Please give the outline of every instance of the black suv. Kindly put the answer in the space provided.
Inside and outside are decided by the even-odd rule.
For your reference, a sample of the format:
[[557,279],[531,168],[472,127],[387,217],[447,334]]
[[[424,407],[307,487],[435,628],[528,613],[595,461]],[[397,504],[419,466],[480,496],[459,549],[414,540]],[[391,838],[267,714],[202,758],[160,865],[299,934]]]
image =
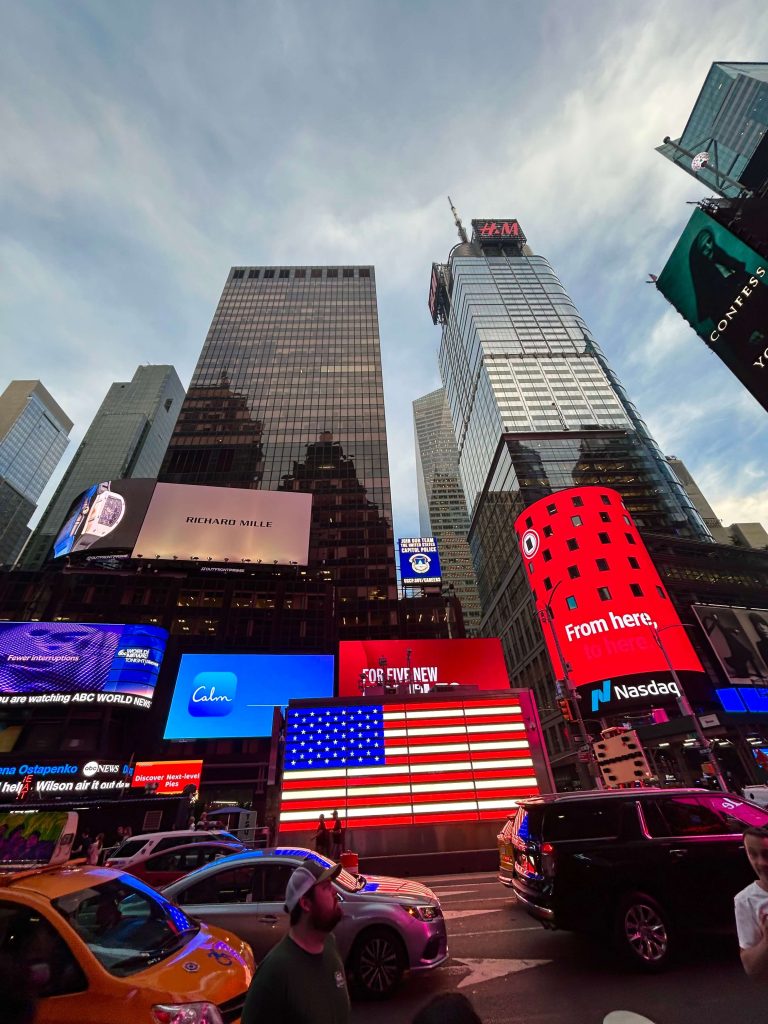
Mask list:
[[696,789],[635,789],[544,796],[521,801],[497,837],[500,855],[500,881],[514,889],[519,904],[546,927],[601,932],[613,936],[628,958],[647,970],[657,970],[667,965],[681,933],[734,930],[733,896],[755,878],[744,851],[743,830],[749,825],[768,826],[768,811],[735,795]]

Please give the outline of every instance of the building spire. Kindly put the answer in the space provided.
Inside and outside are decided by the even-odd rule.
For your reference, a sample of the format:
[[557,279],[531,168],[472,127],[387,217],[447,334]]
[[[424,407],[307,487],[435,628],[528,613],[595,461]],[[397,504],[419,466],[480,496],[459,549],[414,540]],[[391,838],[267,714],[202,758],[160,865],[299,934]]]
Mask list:
[[465,229],[453,204],[450,196],[448,196],[448,200],[458,232],[461,241],[466,244],[469,244],[469,239]]

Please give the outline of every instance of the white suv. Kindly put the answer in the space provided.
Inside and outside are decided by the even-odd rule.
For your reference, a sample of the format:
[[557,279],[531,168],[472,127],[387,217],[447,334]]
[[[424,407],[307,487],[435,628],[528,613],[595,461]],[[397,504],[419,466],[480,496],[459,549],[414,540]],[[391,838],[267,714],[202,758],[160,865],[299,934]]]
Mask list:
[[106,859],[105,865],[113,868],[126,869],[137,860],[153,853],[158,853],[166,849],[187,844],[217,840],[239,842],[235,836],[223,830],[176,830],[132,836],[124,840]]

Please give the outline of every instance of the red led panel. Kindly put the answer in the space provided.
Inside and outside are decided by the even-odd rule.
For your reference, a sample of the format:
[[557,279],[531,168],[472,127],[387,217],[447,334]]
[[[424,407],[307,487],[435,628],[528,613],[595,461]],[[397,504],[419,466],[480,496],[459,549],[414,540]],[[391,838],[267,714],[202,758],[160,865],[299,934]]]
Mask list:
[[151,783],[158,783],[157,794],[168,794],[181,793],[187,785],[191,784],[199,789],[203,763],[202,760],[184,760],[182,761],[160,761],[140,762],[136,763],[131,781],[131,787],[143,787]]
[[401,825],[469,820],[498,820],[508,813],[518,799],[539,793],[526,717],[519,698],[511,693],[509,697],[471,701],[419,702],[376,705],[360,702],[288,709],[280,827],[280,835],[314,829],[321,812],[328,818],[337,809],[348,827]]
[[571,681],[576,686],[638,673],[669,672],[666,660],[653,635],[656,630],[675,670],[703,671],[649,554],[618,492],[600,486],[562,490],[529,506],[516,520],[515,527],[529,583],[534,595],[553,668],[558,678],[564,678],[562,661],[568,662]]
[[383,641],[342,641],[339,646],[339,674],[338,697],[361,696],[361,679],[372,685],[384,686],[389,684],[412,685],[414,692],[430,692],[438,684],[476,685],[480,690],[493,691],[509,689],[509,681],[500,640],[496,638],[482,639]]

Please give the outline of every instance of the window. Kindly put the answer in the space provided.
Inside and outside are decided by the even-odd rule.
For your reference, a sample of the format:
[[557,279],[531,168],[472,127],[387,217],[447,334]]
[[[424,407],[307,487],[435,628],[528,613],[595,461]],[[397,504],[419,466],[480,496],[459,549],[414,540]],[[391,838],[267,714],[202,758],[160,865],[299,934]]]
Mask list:
[[248,275],[248,279],[258,279],[260,274],[259,269],[250,269]]
[[543,527],[543,535],[546,537],[551,537],[553,534],[553,528],[548,525]]
[[329,268],[326,273],[326,278],[338,278],[338,268]]
[[294,279],[305,279],[306,275],[306,271],[302,268],[303,269],[296,269],[294,272]]
[[233,279],[242,279],[244,276],[244,271],[245,270],[241,269],[234,270],[232,275]]
[[584,504],[583,499],[579,496],[573,496],[571,500],[574,507],[582,507]]
[[280,269],[279,274],[279,278],[281,279],[285,279],[289,278],[290,274],[289,270],[287,269]]
[[643,812],[649,832],[653,837],[673,837],[727,834],[725,821],[714,809],[695,796],[681,796],[679,797],[664,797],[643,803]]
[[578,515],[573,515],[571,519],[572,524],[577,527],[583,525],[582,518]]
[[249,903],[253,902],[254,868],[250,866],[235,868],[231,868],[210,872],[202,879],[176,895],[176,902],[184,905]]
[[551,590],[552,588],[552,584],[550,579],[545,577],[544,584],[546,590]]
[[606,523],[611,521],[611,517],[610,517],[609,513],[602,511],[600,513],[600,517],[601,521],[606,522]]
[[533,521],[531,516],[527,517],[525,521],[526,527],[531,528],[533,525]]
[[601,601],[607,601],[611,600],[611,594],[609,588],[605,587],[600,587],[597,591],[599,597]]
[[552,557],[551,552],[549,549],[545,549],[542,554],[543,560],[546,561],[550,561]]
[[574,596],[570,596],[566,598],[566,605],[569,610],[574,610],[578,607],[576,598]]
[[148,859],[146,863],[146,871],[178,871],[183,874],[190,872],[199,866],[200,851],[193,843],[193,847],[182,850],[170,851]]
[[343,271],[343,278],[354,278],[354,270],[351,268],[345,268]]
[[543,835],[545,841],[553,841],[575,839],[616,838],[619,834],[621,811],[621,802],[616,800],[600,800],[602,801],[554,804],[546,808]]
[[558,510],[556,504],[553,503],[546,506],[547,513],[551,515],[556,514]]
[[638,560],[633,556],[628,556],[628,562],[630,566],[635,569],[639,569],[640,567]]
[[570,550],[578,550],[579,546],[578,542],[575,538],[571,538],[566,541],[567,548]]
[[635,583],[630,583],[630,590],[633,595],[637,597],[643,597],[643,591],[640,585]]
[[570,578],[574,579],[580,577],[580,571],[577,565],[573,565],[568,567],[568,574]]
[[263,891],[259,898],[265,902],[271,902],[280,904],[281,910],[285,900],[285,894],[288,881],[294,869],[294,865],[286,864],[265,864],[261,872],[261,876],[263,883]]
[[626,514],[622,516],[625,523],[625,524],[630,525],[631,525],[631,521],[629,517]]
[[605,532],[601,532],[597,534],[599,539],[602,544],[609,544],[611,543],[609,535]]
[[370,272],[369,268],[360,268],[359,271],[359,278],[370,278]]
[[265,269],[264,274],[264,278],[267,279],[273,279],[274,277],[274,269],[270,268],[269,269]]
[[625,536],[628,543],[634,545],[636,543],[634,538],[631,533],[626,533]]
[[[0,901],[0,953],[32,977],[35,994],[42,998],[84,991],[87,987],[85,976],[66,943],[49,921],[34,909],[13,902]],[[34,985],[34,974],[40,976],[40,981]]]
[[667,596],[664,590],[660,585],[656,585],[656,589],[659,596],[660,597],[665,600],[667,599]]
[[602,558],[596,559],[596,565],[599,571],[609,571],[609,565],[607,560]]
[[601,495],[601,499],[602,503],[606,505],[610,505],[611,503],[611,499],[606,495]]
[[311,278],[317,279],[322,277],[322,269],[316,268],[311,270]]
[[534,574],[534,565],[533,561],[528,563],[529,574],[532,575]]

